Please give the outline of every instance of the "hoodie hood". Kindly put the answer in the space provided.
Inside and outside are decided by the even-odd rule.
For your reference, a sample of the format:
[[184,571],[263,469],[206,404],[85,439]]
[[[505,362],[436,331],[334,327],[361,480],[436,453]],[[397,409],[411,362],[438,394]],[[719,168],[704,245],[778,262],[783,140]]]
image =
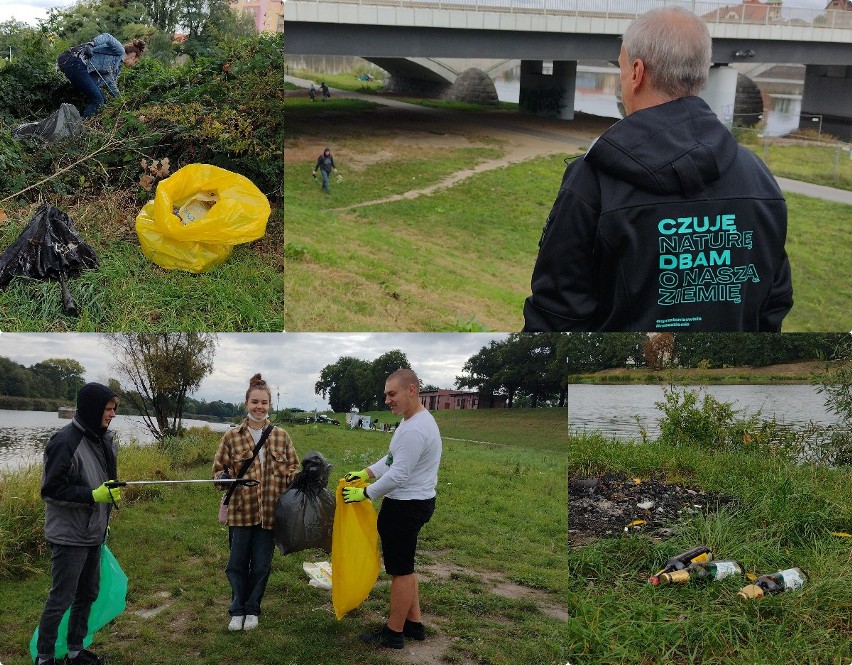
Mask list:
[[585,157],[593,166],[637,188],[656,194],[668,195],[677,194],[689,197],[697,195],[708,185],[718,180],[733,163],[737,154],[737,142],[702,98],[691,96],[635,112],[618,122],[596,141]]
[[81,424],[93,432],[103,434],[105,428],[101,427],[104,411],[108,402],[117,396],[115,392],[106,386],[98,383],[88,383],[82,387],[78,393],[76,415]]

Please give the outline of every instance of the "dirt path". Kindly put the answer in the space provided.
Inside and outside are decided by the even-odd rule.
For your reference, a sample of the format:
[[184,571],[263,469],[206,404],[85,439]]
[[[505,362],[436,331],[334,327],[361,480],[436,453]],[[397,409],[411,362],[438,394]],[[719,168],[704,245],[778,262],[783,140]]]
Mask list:
[[[512,112],[463,112],[425,107],[375,95],[332,89],[332,95],[367,101],[385,106],[387,112],[382,113],[382,130],[401,134],[394,141],[395,145],[454,148],[477,145],[469,140],[473,137],[486,137],[500,141],[504,153],[501,157],[484,161],[472,167],[456,171],[437,183],[421,188],[413,188],[403,193],[334,209],[340,211],[417,198],[454,185],[478,174],[548,155],[585,150],[613,121],[608,119],[580,115],[573,121],[564,121],[538,117]],[[322,145],[322,138],[311,136],[301,137],[297,145],[285,150],[285,161],[303,160],[306,149],[312,157],[317,145]],[[356,168],[391,155],[387,152],[379,152],[366,160],[359,154]],[[306,87],[310,82],[290,77],[291,82]],[[438,123],[443,131],[438,136],[429,128]]]

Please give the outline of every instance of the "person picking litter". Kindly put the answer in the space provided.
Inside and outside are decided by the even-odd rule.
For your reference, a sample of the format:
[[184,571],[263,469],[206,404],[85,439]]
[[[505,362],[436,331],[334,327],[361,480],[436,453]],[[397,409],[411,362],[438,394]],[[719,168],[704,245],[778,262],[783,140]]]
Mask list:
[[430,519],[434,511],[438,469],[442,452],[441,436],[435,419],[421,403],[419,395],[420,388],[418,376],[411,369],[398,369],[387,378],[384,391],[386,403],[394,414],[403,414],[403,420],[393,435],[387,455],[365,469],[347,473],[344,478],[348,482],[376,480],[366,487],[343,487],[342,492],[345,503],[384,498],[377,522],[385,568],[392,577],[390,597],[390,612],[386,625],[377,631],[360,635],[363,641],[397,649],[404,649],[404,638],[425,640],[425,630],[422,622],[418,582],[414,569],[414,561],[419,531]]
[[100,584],[101,548],[105,540],[112,506],[120,499],[120,490],[107,488],[104,484],[117,476],[117,445],[108,429],[118,406],[117,396],[109,387],[97,383],[88,383],[78,391],[76,412],[72,421],[53,435],[45,447],[41,495],[45,503],[45,537],[51,548],[52,585],[40,620],[36,664],[55,664],[55,646],[61,621],[66,611],[71,608],[67,630],[68,664],[80,665],[99,664],[101,659],[83,647],[92,605],[98,596]]
[[275,512],[278,499],[286,490],[299,468],[299,461],[288,433],[269,422],[268,415],[271,403],[271,389],[259,373],[249,379],[245,405],[247,416],[240,425],[227,432],[221,440],[215,454],[212,471],[213,478],[222,479],[243,477],[258,481],[257,485],[239,487],[231,494],[227,509],[227,519],[230,554],[226,569],[226,575],[232,590],[232,599],[229,608],[230,621],[228,627],[229,631],[252,630],[258,627],[261,604],[270,574],[274,549],[274,532]]
[[316,165],[312,173],[312,177],[316,178],[316,174],[319,169],[321,174],[323,183],[322,188],[327,194],[330,193],[329,186],[329,177],[332,172],[337,170],[331,153],[330,148],[326,147],[321,155],[318,157]]

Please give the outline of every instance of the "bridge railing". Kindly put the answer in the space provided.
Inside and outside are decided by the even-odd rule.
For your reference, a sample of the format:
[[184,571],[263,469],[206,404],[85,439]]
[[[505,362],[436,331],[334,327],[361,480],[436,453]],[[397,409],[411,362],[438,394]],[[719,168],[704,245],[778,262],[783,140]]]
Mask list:
[[610,19],[632,19],[652,9],[668,6],[681,6],[697,14],[710,24],[787,25],[826,28],[852,28],[852,12],[799,8],[784,8],[772,5],[738,5],[735,0],[728,3],[686,0],[467,0],[316,0],[322,2],[345,4],[394,6],[402,8],[428,8],[554,15],[569,15]]

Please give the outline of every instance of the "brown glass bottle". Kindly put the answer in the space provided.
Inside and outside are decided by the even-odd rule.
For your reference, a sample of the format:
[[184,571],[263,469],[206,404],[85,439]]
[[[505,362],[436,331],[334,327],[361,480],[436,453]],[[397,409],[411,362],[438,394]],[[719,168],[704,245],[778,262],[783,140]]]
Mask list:
[[742,588],[738,594],[739,598],[744,601],[762,598],[762,597],[800,588],[806,583],[807,576],[800,568],[792,568],[759,577],[751,584]]
[[712,561],[713,557],[712,552],[706,546],[700,545],[675,556],[667,561],[663,568],[658,571],[656,575],[649,577],[649,582],[654,585],[659,584],[659,576],[664,573],[682,570],[693,563],[704,563]]

